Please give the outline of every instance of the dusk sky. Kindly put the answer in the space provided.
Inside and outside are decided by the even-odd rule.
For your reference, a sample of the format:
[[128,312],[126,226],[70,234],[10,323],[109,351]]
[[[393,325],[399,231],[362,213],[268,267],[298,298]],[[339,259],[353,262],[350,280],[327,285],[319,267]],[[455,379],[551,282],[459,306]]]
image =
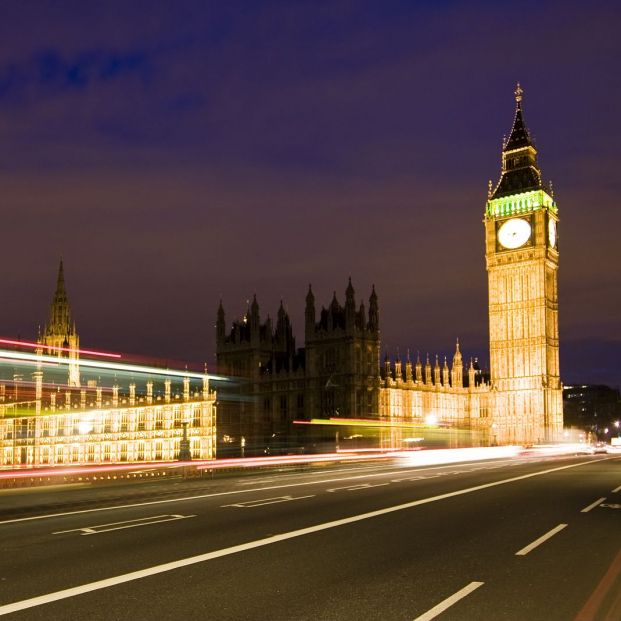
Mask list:
[[499,180],[501,140],[512,128],[515,82],[523,86],[525,120],[536,140],[544,180],[552,179],[559,208],[561,376],[564,382],[621,383],[621,207],[620,38],[621,8],[618,2],[464,2],[437,0],[422,2],[204,2],[115,2],[3,0],[0,10],[0,180],[2,212],[3,300],[0,313],[2,336],[32,339],[47,319],[60,256],[64,259],[67,288],[82,346],[215,365],[215,312],[222,297],[228,325],[246,311],[246,300],[257,294],[262,316],[275,316],[281,298],[290,312],[299,347],[303,344],[304,297],[311,282],[318,306],[329,304],[334,289],[342,304],[348,276],[366,307],[373,282],[379,295],[382,349],[451,355],[458,336],[465,356],[488,360],[487,278],[485,269],[483,216],[488,179]]

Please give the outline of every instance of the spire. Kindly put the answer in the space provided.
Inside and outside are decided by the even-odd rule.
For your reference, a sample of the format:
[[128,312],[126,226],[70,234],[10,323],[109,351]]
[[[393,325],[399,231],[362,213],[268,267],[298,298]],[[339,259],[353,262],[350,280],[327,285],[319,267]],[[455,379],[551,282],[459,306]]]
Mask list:
[[542,188],[541,173],[537,161],[537,151],[529,131],[526,126],[522,106],[523,90],[518,82],[515,92],[516,108],[512,128],[508,139],[503,140],[501,177],[496,187],[490,195],[491,200],[501,197]]
[[379,319],[378,298],[373,284],[372,286],[372,291],[369,300],[369,304],[368,327],[369,331],[376,332],[379,330]]
[[355,297],[354,299],[355,292],[351,280],[351,275],[348,280],[348,284],[346,290],[346,307],[348,306],[355,307]]
[[71,314],[65,285],[63,261],[61,257],[60,261],[57,278],[56,288],[51,305],[49,321],[46,330],[46,334],[54,333],[66,335],[72,333],[72,327]]
[[75,386],[80,386],[79,367],[79,337],[72,317],[65,285],[63,261],[61,257],[58,271],[56,288],[50,308],[49,320],[39,340],[42,345],[48,348],[47,353],[53,353],[60,356],[69,358],[73,361],[69,365],[69,374],[68,385]]
[[315,299],[312,290],[311,284],[309,284],[308,292],[306,296],[305,317],[305,340],[307,343],[311,340],[315,330]]
[[226,330],[225,321],[225,311],[224,311],[222,299],[220,299],[219,305],[217,310],[216,333],[216,338],[218,343],[221,343],[225,338],[225,328]]
[[504,151],[512,150],[529,146],[534,146],[529,132],[524,121],[522,107],[522,100],[523,90],[518,82],[515,92],[516,108],[513,125],[509,138],[505,143],[504,147]]
[[57,279],[57,284],[56,288],[55,299],[61,298],[66,299],[65,283],[64,278],[64,269],[62,257],[60,259],[58,274]]

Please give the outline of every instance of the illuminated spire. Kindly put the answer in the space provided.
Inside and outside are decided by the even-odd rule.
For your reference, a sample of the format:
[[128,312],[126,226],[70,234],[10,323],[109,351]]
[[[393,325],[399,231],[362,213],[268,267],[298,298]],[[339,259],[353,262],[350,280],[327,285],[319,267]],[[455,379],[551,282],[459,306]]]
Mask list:
[[50,315],[48,324],[45,331],[46,335],[55,334],[61,334],[64,336],[75,333],[75,330],[71,318],[71,314],[65,285],[63,261],[61,257],[59,265],[56,288],[50,310]]

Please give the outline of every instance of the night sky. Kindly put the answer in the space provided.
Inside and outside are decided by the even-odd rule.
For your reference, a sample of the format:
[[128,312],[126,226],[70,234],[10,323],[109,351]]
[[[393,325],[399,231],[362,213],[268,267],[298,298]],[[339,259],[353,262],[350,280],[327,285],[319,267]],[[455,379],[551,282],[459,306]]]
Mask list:
[[256,291],[262,314],[275,316],[281,297],[290,313],[298,341],[302,346],[304,297],[311,282],[319,306],[329,304],[334,289],[342,304],[348,275],[367,306],[372,282],[379,293],[382,345],[393,357],[398,349],[451,355],[458,336],[465,355],[488,359],[487,288],[482,220],[488,181],[499,177],[501,141],[513,123],[515,82],[523,84],[525,120],[536,140],[544,179],[552,179],[559,207],[561,379],[621,385],[621,249],[620,74],[619,2],[385,2],[183,2],[88,2],[4,0],[0,9],[0,203],[2,207],[2,336],[32,339],[47,317],[60,256],[64,258],[67,286],[82,346],[214,365],[215,312],[222,297],[229,324],[244,313],[247,301]]

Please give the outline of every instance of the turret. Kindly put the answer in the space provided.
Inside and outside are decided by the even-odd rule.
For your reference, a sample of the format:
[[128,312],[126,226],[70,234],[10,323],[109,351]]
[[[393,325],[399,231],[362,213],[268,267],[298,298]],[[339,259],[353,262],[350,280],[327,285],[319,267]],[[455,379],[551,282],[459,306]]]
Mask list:
[[420,354],[421,353],[417,352],[417,359],[415,367],[415,375],[416,383],[418,384],[422,384],[423,380],[422,371],[422,364],[420,358]]
[[398,350],[397,351],[397,355],[395,363],[395,380],[398,382],[402,382],[403,378],[402,371],[402,365]]
[[468,370],[468,372],[469,388],[474,389],[475,385],[475,376],[476,372],[472,358],[470,358],[470,362]]
[[445,388],[449,386],[449,369],[446,356],[444,356],[444,362],[442,370],[442,383]]
[[385,380],[388,382],[392,377],[392,373],[390,360],[388,354],[387,350],[384,359],[384,372]]
[[431,385],[432,383],[431,365],[429,359],[429,354],[427,353],[426,361],[425,366],[425,382],[427,385]]
[[436,354],[435,358],[434,373],[434,383],[435,387],[440,386],[440,381],[441,371],[439,363],[439,358],[437,354]]
[[408,348],[407,352],[406,367],[406,382],[410,383],[413,381],[412,364],[410,358],[410,353]]
[[462,356],[460,350],[459,341],[457,338],[456,346],[456,350],[453,359],[452,367],[451,372],[451,383],[453,387],[463,388],[463,367]]

